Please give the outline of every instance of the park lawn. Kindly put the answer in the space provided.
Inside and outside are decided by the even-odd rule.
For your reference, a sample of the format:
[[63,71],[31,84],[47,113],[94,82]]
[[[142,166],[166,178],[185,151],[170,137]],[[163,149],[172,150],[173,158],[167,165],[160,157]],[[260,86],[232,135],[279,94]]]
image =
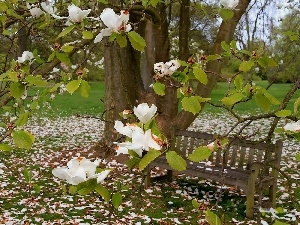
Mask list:
[[[57,94],[54,101],[51,102],[52,109],[50,111],[51,116],[56,114],[61,116],[63,115],[67,116],[69,115],[94,116],[98,116],[102,114],[104,110],[104,103],[103,103],[105,92],[105,86],[103,82],[91,82],[91,92],[88,98],[81,97],[77,91],[72,95],[67,93],[61,94]],[[257,105],[254,99],[253,99],[248,102],[239,104],[234,108],[239,113],[244,114],[242,113],[253,114],[262,111]],[[273,84],[269,90],[270,93],[280,101],[284,98],[285,95],[289,90],[292,84]],[[211,101],[216,104],[221,104],[221,100],[224,96],[227,89],[227,83],[218,83],[214,89],[211,95]],[[206,104],[202,112],[209,113],[218,113],[222,112],[222,109],[214,107],[208,104]],[[300,90],[298,90],[293,96],[288,106],[288,109],[293,110],[293,104],[298,97],[300,97]],[[268,83],[267,81],[259,81],[261,82],[256,82],[258,86],[267,87]]]

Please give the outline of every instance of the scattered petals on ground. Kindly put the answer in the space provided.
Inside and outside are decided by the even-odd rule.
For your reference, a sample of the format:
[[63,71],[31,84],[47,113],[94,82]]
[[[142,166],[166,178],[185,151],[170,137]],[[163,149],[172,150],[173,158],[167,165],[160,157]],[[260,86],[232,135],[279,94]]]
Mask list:
[[[104,126],[103,122],[95,118],[69,117],[59,117],[55,119],[41,118],[32,119],[26,127],[37,137],[33,148],[29,151],[16,150],[12,152],[0,152],[0,224],[121,224],[205,224],[204,215],[192,207],[191,200],[196,198],[202,210],[213,207],[217,209],[219,215],[227,211],[233,215],[230,224],[255,224],[255,221],[244,219],[245,201],[244,192],[234,187],[222,185],[222,196],[220,197],[221,187],[214,182],[183,175],[178,175],[171,184],[160,182],[146,189],[143,188],[143,174],[136,170],[128,171],[127,167],[114,161],[109,161],[97,158],[98,154],[89,148],[100,139]],[[63,190],[65,183],[51,175],[52,169],[64,165],[73,157],[79,154],[92,160],[99,160],[100,166],[104,168],[114,168],[110,175],[102,184],[113,190],[118,180],[129,188],[123,192],[123,203],[113,214],[110,210],[108,204],[104,202],[100,196],[95,195],[82,196],[65,194]],[[266,212],[263,221],[271,221],[274,215],[283,221],[295,221],[300,219],[300,189],[299,185],[300,173],[300,165],[295,160],[295,155],[299,148],[299,143],[287,139],[284,143],[282,169],[291,176],[291,187],[288,186],[287,179],[280,176],[277,202],[284,212],[276,214],[274,210],[270,213]],[[190,128],[212,133],[225,133],[234,122],[226,115],[217,115],[204,114],[192,124]],[[254,125],[245,132],[253,138],[264,135],[263,130],[269,123],[268,119],[252,124]],[[23,171],[25,167],[33,172],[32,184],[26,183]],[[35,193],[33,184],[38,184],[42,189],[39,194]],[[162,172],[158,167],[152,173],[156,175]],[[219,201],[218,207],[214,207],[217,200]],[[296,203],[292,204],[292,198]]]

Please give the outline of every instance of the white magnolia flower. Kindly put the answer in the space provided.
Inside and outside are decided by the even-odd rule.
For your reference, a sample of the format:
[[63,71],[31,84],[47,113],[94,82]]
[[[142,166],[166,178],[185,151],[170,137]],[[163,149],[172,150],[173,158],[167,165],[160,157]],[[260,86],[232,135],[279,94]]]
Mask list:
[[111,170],[105,170],[100,173],[95,174],[97,173],[96,172],[97,163],[91,161],[83,157],[72,158],[67,164],[67,167],[62,167],[56,168],[52,170],[52,174],[56,177],[66,180],[68,184],[76,185],[87,180],[91,178],[97,178],[97,183],[99,183],[103,181],[108,175],[110,171]]
[[23,52],[21,57],[18,57],[18,58],[17,62],[22,63],[23,63],[28,60],[29,61],[31,61],[34,57],[32,52],[28,51],[25,51]]
[[142,103],[135,107],[134,108],[134,113],[141,122],[145,124],[152,119],[155,114],[157,110],[157,108],[153,103],[150,108],[147,103]]
[[51,15],[56,13],[57,10],[56,7],[53,6],[53,4],[47,4],[46,2],[42,2],[41,5],[41,6],[43,10]]
[[34,8],[30,8],[29,10],[32,16],[36,18],[37,18],[44,14],[44,13],[41,9],[37,7],[32,7]]
[[87,17],[87,16],[91,11],[91,9],[86,10],[82,10],[78,7],[73,4],[69,6],[68,5],[69,18],[71,21],[75,23],[82,22],[83,19]]
[[298,132],[300,132],[300,119],[299,121],[291,123],[287,123],[283,128],[285,131]]
[[145,132],[138,130],[134,130],[132,133],[132,142],[129,142],[117,143],[116,151],[117,149],[117,155],[121,154],[128,154],[128,149],[135,151],[141,158],[142,156],[143,151],[149,151],[149,149],[161,150],[161,146],[160,146],[158,137],[156,135],[152,134],[151,130],[148,130]]
[[143,131],[140,127],[135,124],[127,124],[125,127],[124,124],[120,121],[115,121],[115,123],[114,128],[115,128],[117,132],[126,136],[132,138],[132,134],[135,130],[142,133]]
[[129,32],[132,28],[130,24],[127,24],[129,20],[129,15],[128,11],[126,11],[122,10],[120,15],[115,14],[115,13],[112,8],[108,8],[104,9],[100,16],[101,21],[108,27],[106,28],[101,30],[101,32],[95,37],[94,42],[95,43],[100,42],[103,38],[105,36],[110,36],[113,32],[117,33],[124,32]]
[[229,9],[233,9],[239,4],[239,0],[221,0],[221,4],[226,8]]
[[180,64],[178,60],[172,60],[170,61],[165,63],[161,62],[157,63],[154,64],[154,70],[155,74],[159,76],[159,77],[168,76],[172,75],[180,66]]

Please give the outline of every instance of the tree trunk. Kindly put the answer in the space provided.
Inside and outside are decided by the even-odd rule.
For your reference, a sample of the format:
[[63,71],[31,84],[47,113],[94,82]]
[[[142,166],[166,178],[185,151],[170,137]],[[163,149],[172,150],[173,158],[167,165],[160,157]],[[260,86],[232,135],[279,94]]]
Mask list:
[[139,94],[143,89],[142,85],[142,81],[140,73],[140,53],[136,51],[132,48],[130,44],[123,48],[120,48],[116,42],[108,42],[107,39],[104,42],[104,51],[105,73],[105,83],[106,87],[105,102],[105,123],[104,138],[107,142],[107,146],[111,146],[113,141],[115,141],[117,137],[116,133],[114,130],[114,123],[116,119],[121,119],[119,113],[126,109],[132,109],[136,103],[138,99]]
[[185,61],[187,61],[189,56],[189,40],[190,20],[190,0],[182,0],[181,7],[180,5],[180,10],[179,33],[179,59]]

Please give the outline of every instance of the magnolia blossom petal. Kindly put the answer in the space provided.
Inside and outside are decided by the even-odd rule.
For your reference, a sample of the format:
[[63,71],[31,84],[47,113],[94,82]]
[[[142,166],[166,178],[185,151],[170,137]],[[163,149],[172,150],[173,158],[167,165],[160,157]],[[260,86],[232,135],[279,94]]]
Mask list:
[[34,57],[32,52],[28,51],[25,51],[23,52],[21,57],[20,58],[19,56],[17,61],[20,63],[23,63],[28,60],[31,61]]
[[152,134],[151,130],[147,130],[145,133],[145,137],[147,145],[148,145],[148,149],[147,152],[149,149],[150,148],[157,150],[161,150],[161,146],[157,141],[158,137],[156,135]]
[[128,148],[124,146],[120,145],[123,143],[119,143],[116,147],[115,150],[116,148],[116,155],[118,156],[120,154],[130,154],[128,152]]
[[103,23],[109,28],[117,29],[116,25],[118,18],[118,17],[115,13],[113,9],[109,8],[105,8],[101,14],[100,17]]
[[132,29],[132,27],[129,23],[128,25],[127,23],[125,31],[128,32]]
[[229,9],[233,9],[239,4],[239,0],[221,0],[221,4],[226,8]]
[[140,104],[136,107],[134,107],[134,113],[142,123],[146,124],[149,120],[150,121],[155,114],[157,110],[157,108],[153,103],[150,108],[147,103],[141,103],[143,104]]
[[86,10],[82,10],[78,7],[73,4],[69,6],[68,7],[69,17],[71,21],[76,23],[77,22],[81,22],[91,11],[91,9]]
[[124,126],[124,124],[120,121],[115,121],[115,123],[114,127],[116,130],[118,132],[126,136],[131,138],[132,136],[132,129],[128,126]]
[[104,28],[106,29],[102,29],[99,34],[95,37],[94,42],[94,43],[98,43],[98,42],[102,41],[103,37],[108,36],[110,36],[112,32],[110,28]]
[[69,176],[68,172],[68,168],[64,167],[58,167],[60,168],[55,168],[52,170],[52,174],[56,177],[60,178],[61,179],[66,179],[67,176]]
[[283,128],[285,131],[298,132],[300,132],[300,119],[299,121],[291,123],[287,123]]
[[36,18],[37,18],[44,14],[44,13],[40,8],[36,7],[32,8],[29,10],[32,16]]
[[96,174],[95,174],[93,178],[97,178],[97,183],[101,183],[108,175],[111,171],[112,170],[105,170],[100,173]]
[[42,2],[41,5],[42,9],[46,12],[50,14],[54,14],[56,11],[57,10],[56,7],[52,6],[54,5],[48,4],[46,2]]

